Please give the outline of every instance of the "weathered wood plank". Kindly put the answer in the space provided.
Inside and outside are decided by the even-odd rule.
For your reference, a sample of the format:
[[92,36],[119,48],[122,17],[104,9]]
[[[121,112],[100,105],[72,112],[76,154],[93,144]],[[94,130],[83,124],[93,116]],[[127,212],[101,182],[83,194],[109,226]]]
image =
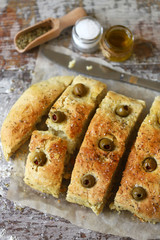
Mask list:
[[[133,32],[136,38],[141,40],[136,42],[137,46],[134,51],[133,60],[119,64],[123,69],[134,74],[141,73],[153,77],[159,78],[160,64],[159,50],[160,48],[160,40],[159,36],[160,28],[160,17],[159,19],[160,3],[158,0],[139,0],[135,1],[129,0],[78,0],[72,0],[68,1],[62,0],[50,0],[46,1],[40,0],[23,0],[19,1],[13,0],[2,0],[0,3],[0,78],[0,125],[1,125],[10,108],[23,91],[30,85],[36,59],[38,48],[35,49],[25,54],[20,54],[15,50],[13,42],[13,37],[20,29],[51,16],[54,17],[59,17],[75,7],[79,6],[83,6],[89,14],[96,17],[106,29],[111,25],[120,24],[127,25]],[[1,160],[0,173],[0,192],[5,197],[0,197],[0,239],[6,240],[11,239],[19,240],[32,239],[36,240],[41,239],[88,239],[129,240],[129,238],[122,238],[114,236],[102,234],[79,228],[71,224],[67,221],[63,219],[36,211],[27,207],[22,209],[18,207],[12,202],[5,198],[9,182],[10,170],[12,167],[12,163],[6,163],[2,156],[0,156]]]

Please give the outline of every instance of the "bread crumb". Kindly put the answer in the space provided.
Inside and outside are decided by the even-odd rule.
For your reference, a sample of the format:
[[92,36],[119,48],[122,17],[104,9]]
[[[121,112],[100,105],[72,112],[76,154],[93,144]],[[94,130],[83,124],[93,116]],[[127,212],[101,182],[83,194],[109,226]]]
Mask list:
[[93,66],[91,64],[90,66],[86,66],[86,68],[88,71],[93,69]]
[[19,206],[16,206],[16,210],[19,210],[21,213],[23,210],[23,208]]
[[70,69],[74,67],[76,62],[74,59],[70,61],[68,65],[68,69],[69,67]]
[[10,92],[14,92],[14,88],[10,88]]
[[115,202],[111,202],[109,206],[109,207],[111,210],[115,210],[116,209],[114,203]]

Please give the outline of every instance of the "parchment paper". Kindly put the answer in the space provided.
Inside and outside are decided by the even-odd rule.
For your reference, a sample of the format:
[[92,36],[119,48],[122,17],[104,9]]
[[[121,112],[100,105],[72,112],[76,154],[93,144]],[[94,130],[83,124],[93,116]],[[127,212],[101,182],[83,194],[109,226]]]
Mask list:
[[[18,152],[15,156],[13,170],[11,176],[10,186],[8,192],[8,198],[23,206],[27,206],[34,208],[43,212],[62,217],[81,227],[104,233],[117,235],[120,236],[131,237],[138,240],[143,240],[159,238],[160,236],[160,224],[143,223],[128,212],[123,212],[120,214],[110,210],[106,207],[103,212],[97,217],[90,209],[74,204],[69,203],[65,200],[65,196],[61,196],[58,200],[49,195],[43,194],[35,191],[23,183],[25,163],[28,149],[28,142]],[[125,83],[112,81],[114,80],[106,80],[99,79],[107,84],[108,90],[112,90],[130,97],[141,99],[145,100],[147,106],[143,114],[143,118],[146,115],[154,99],[159,93],[155,91],[148,90],[143,88],[130,85]],[[73,70],[65,69],[45,58],[42,53],[42,46],[39,53],[33,78],[33,82],[44,80],[57,75],[78,75]],[[72,49],[65,48],[63,44],[63,47],[59,46],[56,50],[68,53],[75,58],[77,53],[73,53]],[[98,56],[93,56],[95,61],[100,61],[104,64],[103,59]],[[48,47],[51,48],[56,46],[55,41],[51,41]],[[110,63],[104,63],[109,65],[112,67]],[[26,154],[23,153],[25,149]]]

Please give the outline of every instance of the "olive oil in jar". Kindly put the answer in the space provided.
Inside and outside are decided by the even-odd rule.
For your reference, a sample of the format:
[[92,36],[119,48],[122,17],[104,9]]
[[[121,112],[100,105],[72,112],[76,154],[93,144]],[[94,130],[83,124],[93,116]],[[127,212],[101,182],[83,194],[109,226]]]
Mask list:
[[132,53],[133,47],[134,38],[131,32],[128,28],[125,27],[120,25],[117,25],[110,28],[110,29],[105,32],[101,40],[101,44],[100,44],[103,55],[112,61],[116,61],[119,62],[124,61],[130,57]]

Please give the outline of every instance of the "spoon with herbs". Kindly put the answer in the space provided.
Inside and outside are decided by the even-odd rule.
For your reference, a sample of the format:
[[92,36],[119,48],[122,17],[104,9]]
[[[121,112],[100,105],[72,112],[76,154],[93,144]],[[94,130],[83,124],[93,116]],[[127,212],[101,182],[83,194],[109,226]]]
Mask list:
[[63,30],[68,27],[74,25],[77,20],[87,15],[85,11],[82,7],[78,7],[73,10],[59,19],[49,18],[36,24],[21,31],[17,33],[14,39],[14,43],[16,48],[18,52],[22,53],[27,51],[54,38],[58,37]]

